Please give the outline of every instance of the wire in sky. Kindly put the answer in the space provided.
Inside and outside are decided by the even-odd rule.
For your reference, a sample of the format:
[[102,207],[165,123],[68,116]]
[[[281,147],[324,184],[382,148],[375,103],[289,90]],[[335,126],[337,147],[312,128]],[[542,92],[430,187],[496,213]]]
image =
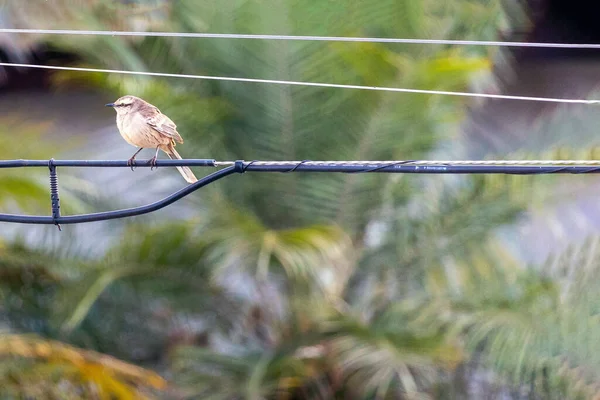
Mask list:
[[243,34],[200,33],[178,32],[156,32],[87,30],[23,29],[0,28],[0,33],[37,34],[72,35],[119,36],[156,37],[201,38],[230,39],[275,40],[304,41],[352,42],[389,43],[418,44],[451,45],[493,46],[504,47],[526,47],[549,48],[592,49],[600,49],[600,44],[580,43],[552,43],[530,42],[496,41],[461,40],[431,39],[393,38],[361,37],[322,36],[300,35],[275,35]]
[[54,70],[61,70],[87,72],[112,73],[132,75],[178,78],[225,81],[274,84],[300,86],[319,87],[349,89],[408,93],[455,96],[511,100],[534,101],[560,103],[593,104],[599,104],[600,100],[572,99],[539,97],[519,96],[496,94],[430,90],[405,88],[385,87],[342,84],[315,82],[311,82],[246,78],[203,75],[181,74],[154,72],[88,68],[44,65],[0,62],[0,66],[10,67],[31,68]]

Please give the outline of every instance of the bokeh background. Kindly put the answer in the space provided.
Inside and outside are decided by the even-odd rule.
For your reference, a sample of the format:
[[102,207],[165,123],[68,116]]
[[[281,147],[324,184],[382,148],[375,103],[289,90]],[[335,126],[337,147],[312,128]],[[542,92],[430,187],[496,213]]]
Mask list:
[[[600,292],[598,179],[593,176],[454,176],[382,174],[247,174],[227,177],[158,212],[138,218],[62,227],[0,224],[0,399],[584,399],[600,397]],[[134,151],[117,133],[114,111],[102,106],[127,93],[145,98],[173,118],[186,142],[177,148],[184,158],[288,160],[499,159],[598,159],[597,107],[325,88],[148,77],[5,67],[0,70],[0,159],[31,158],[128,159]],[[598,98],[594,90],[600,77],[599,50],[255,40],[1,34],[1,61],[84,67],[572,98]],[[597,6],[580,1],[420,0],[80,0],[16,1],[0,1],[0,28],[29,28],[310,35],[598,43]],[[64,169],[59,170],[63,214],[116,209],[154,202],[186,184],[175,169]],[[42,169],[0,170],[0,209],[4,212],[49,214],[48,173]]]

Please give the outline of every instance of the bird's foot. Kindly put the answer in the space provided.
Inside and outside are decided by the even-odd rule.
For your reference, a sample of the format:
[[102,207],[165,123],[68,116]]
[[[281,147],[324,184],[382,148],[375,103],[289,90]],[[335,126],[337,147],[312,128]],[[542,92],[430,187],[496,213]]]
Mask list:
[[151,166],[151,170],[154,170],[152,169],[157,168],[156,162],[157,158],[156,156],[153,157],[148,161],[148,164],[152,165]]
[[135,158],[136,157],[134,157],[130,158],[127,162],[127,165],[130,167],[132,171],[134,171],[135,163],[136,165]]

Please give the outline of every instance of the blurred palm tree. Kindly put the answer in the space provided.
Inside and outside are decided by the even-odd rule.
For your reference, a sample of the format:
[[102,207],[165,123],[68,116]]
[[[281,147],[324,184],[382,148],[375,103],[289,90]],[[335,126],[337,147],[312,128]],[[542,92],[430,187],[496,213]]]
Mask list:
[[593,372],[598,368],[598,359],[595,355],[595,339],[600,331],[596,316],[598,304],[596,279],[590,279],[597,274],[598,266],[595,260],[597,238],[592,238],[583,245],[571,248],[565,253],[537,268],[525,269],[509,261],[501,248],[490,243],[471,254],[477,261],[458,263],[449,268],[433,270],[429,273],[427,286],[422,297],[414,297],[402,303],[403,312],[413,316],[413,323],[421,329],[441,329],[464,340],[467,349],[482,356],[482,361],[509,382],[518,384],[523,397],[528,398],[539,396],[546,398],[596,398],[599,393],[598,378]]
[[[432,398],[457,368],[484,354],[492,361],[485,364],[518,388],[533,381],[532,393],[548,393],[549,386],[563,394],[577,392],[577,377],[547,363],[551,352],[540,350],[562,311],[572,307],[584,321],[591,321],[590,301],[561,303],[559,281],[540,273],[519,271],[501,254],[501,262],[493,265],[482,245],[496,242],[495,229],[514,220],[531,202],[532,179],[521,177],[450,177],[385,175],[285,174],[246,174],[216,183],[185,203],[195,211],[189,221],[151,225],[140,222],[130,224],[119,244],[100,259],[58,258],[51,289],[6,287],[7,297],[29,300],[32,307],[23,313],[23,303],[8,303],[4,311],[9,325],[21,331],[32,331],[158,369],[177,383],[189,398]],[[465,104],[456,98],[195,80],[155,79],[63,72],[54,74],[55,85],[86,83],[147,98],[175,120],[186,140],[182,155],[223,159],[339,160],[416,159],[431,153],[453,155]],[[482,50],[390,44],[62,36],[45,38],[50,44],[80,55],[80,65],[166,72],[452,90],[464,90],[475,77],[487,74],[490,54]],[[70,2],[9,7],[14,15],[55,15],[35,25],[59,28],[120,29],[470,39],[493,39],[502,14],[496,1],[477,0],[458,2],[403,0],[328,2],[298,0],[269,3],[254,0],[238,1],[117,2],[97,0],[70,7]],[[569,371],[582,364],[563,340],[554,339],[552,352],[567,355]],[[540,314],[544,325],[531,323]]]

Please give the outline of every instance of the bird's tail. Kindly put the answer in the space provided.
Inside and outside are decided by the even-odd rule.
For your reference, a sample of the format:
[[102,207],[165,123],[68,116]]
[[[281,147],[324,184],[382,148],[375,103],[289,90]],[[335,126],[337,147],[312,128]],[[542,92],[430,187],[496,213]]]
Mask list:
[[[188,183],[193,183],[197,181],[197,178],[189,168],[185,166],[178,166],[177,169]],[[175,149],[173,145],[169,143],[169,146],[164,149],[165,153],[172,159],[182,159],[182,158]]]

